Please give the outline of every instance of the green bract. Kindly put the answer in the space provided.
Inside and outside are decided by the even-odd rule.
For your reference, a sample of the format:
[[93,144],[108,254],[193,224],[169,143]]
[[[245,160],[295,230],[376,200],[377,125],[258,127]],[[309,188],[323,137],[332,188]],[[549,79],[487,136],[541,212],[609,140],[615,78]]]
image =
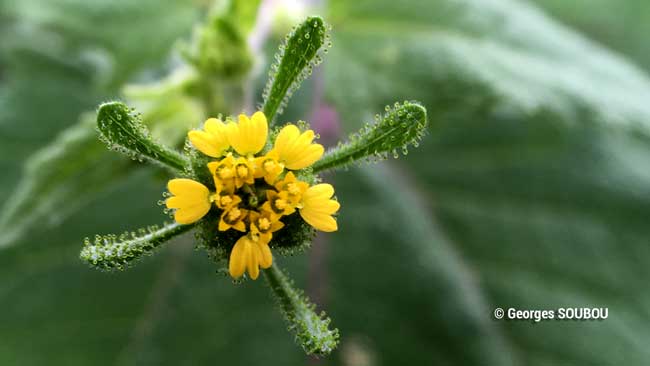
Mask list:
[[306,21],[294,28],[286,38],[286,42],[280,46],[280,52],[275,56],[276,62],[272,65],[269,73],[270,77],[263,93],[264,102],[262,110],[272,124],[277,113],[282,113],[285,106],[292,95],[299,87],[302,82],[311,74],[313,68],[321,63],[322,59],[318,53],[322,46],[329,38],[325,24],[320,17],[309,17]]
[[110,149],[123,153],[135,160],[144,161],[145,159],[152,162],[161,164],[172,169],[179,171],[184,171],[189,165],[189,160],[176,151],[165,146],[153,140],[146,126],[142,124],[141,117],[135,113],[135,109],[130,109],[122,103],[118,102],[104,103],[99,108],[97,115],[97,124],[100,134],[100,139],[106,143]]
[[375,123],[371,125],[367,124],[362,130],[350,136],[349,142],[341,143],[335,148],[331,150],[313,166],[314,172],[346,166],[366,157],[374,157],[378,159],[386,159],[391,152],[396,159],[399,151],[406,155],[409,144],[416,147],[426,131],[427,125],[426,108],[415,102],[405,102],[401,104],[396,103],[393,108],[386,107],[386,113],[382,116],[377,115]]

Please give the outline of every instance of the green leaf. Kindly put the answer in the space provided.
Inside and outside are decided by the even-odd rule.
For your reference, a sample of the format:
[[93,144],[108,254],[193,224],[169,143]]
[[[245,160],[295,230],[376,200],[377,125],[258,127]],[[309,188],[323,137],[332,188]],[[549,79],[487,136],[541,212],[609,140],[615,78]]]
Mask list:
[[137,232],[126,232],[118,236],[114,234],[102,235],[96,235],[92,243],[88,237],[84,241],[84,246],[80,254],[81,259],[100,269],[111,270],[123,270],[129,265],[146,255],[150,255],[160,246],[175,237],[193,228],[193,225],[181,225],[173,223],[163,225],[162,227],[154,226],[139,229]]
[[27,161],[22,177],[4,205],[0,219],[0,248],[16,243],[21,238],[36,224],[43,228],[62,222],[67,216],[98,196],[109,187],[123,180],[131,174],[129,161],[118,159],[108,152],[97,139],[94,121],[89,118],[83,118],[79,124],[65,131],[51,144],[40,150]]
[[366,358],[380,360],[387,365],[401,364],[406,360],[411,364],[427,364],[433,360],[442,365],[518,365],[514,361],[516,351],[507,336],[489,316],[492,311],[480,285],[480,279],[473,276],[471,263],[466,262],[454,244],[436,224],[427,204],[422,198],[420,187],[405,179],[402,171],[389,162],[352,169],[335,177],[334,183],[341,207],[338,219],[340,231],[320,237],[322,254],[313,254],[310,263],[317,262],[316,257],[329,263],[326,271],[311,270],[310,276],[325,276],[329,284],[326,306],[332,317],[340,324],[342,350],[354,349]]
[[[645,363],[649,355],[638,340],[650,339],[643,325],[650,320],[644,309],[650,301],[643,291],[648,273],[647,218],[650,214],[650,177],[643,165],[650,157],[650,105],[650,78],[637,67],[552,20],[528,4],[516,1],[396,2],[385,1],[332,2],[335,46],[330,53],[325,85],[347,128],[393,98],[416,98],[426,105],[429,118],[436,121],[435,138],[424,140],[422,147],[401,161],[405,165],[393,175],[394,195],[410,191],[420,192],[420,200],[430,207],[442,230],[470,268],[467,283],[478,283],[487,309],[477,320],[493,323],[505,337],[506,348],[521,365]],[[552,309],[574,307],[610,307],[610,318],[604,321],[549,321],[540,323],[493,320],[490,310],[498,307],[524,309]],[[439,336],[408,352],[415,360],[425,346],[443,348],[448,336]],[[448,364],[480,364],[484,362],[464,362],[464,350],[454,350],[448,356]],[[373,349],[383,360],[392,353],[383,342]],[[443,295],[440,306],[455,307]],[[472,331],[459,331],[466,336]]]
[[[110,88],[104,91],[110,95],[119,87],[147,67],[156,67],[167,58],[171,47],[177,39],[190,33],[193,24],[200,15],[195,6],[186,2],[174,0],[144,0],[135,2],[131,0],[100,0],[91,2],[80,0],[30,0],[17,2],[6,1],[0,2],[0,13],[8,18],[2,25],[4,29],[0,36],[0,44],[10,50],[27,50],[49,54],[80,63],[93,72],[96,84]],[[92,108],[93,104],[85,107]]]
[[336,147],[328,151],[313,167],[314,172],[346,167],[362,158],[374,157],[376,159],[387,159],[390,152],[396,158],[400,152],[407,154],[409,145],[418,146],[419,142],[426,131],[427,123],[426,109],[418,103],[405,102],[402,104],[396,103],[393,108],[386,106],[386,113],[382,116],[377,115],[374,125],[366,125],[362,130],[351,136],[347,142],[341,143]]
[[295,28],[287,35],[285,43],[281,45],[279,53],[275,55],[276,62],[271,67],[270,76],[263,93],[264,102],[262,110],[270,122],[274,121],[276,113],[281,113],[292,95],[306,78],[311,75],[313,67],[321,63],[322,59],[319,52],[324,43],[329,41],[326,26],[320,17],[308,17],[304,22]]
[[100,139],[106,143],[110,149],[121,152],[133,159],[141,161],[147,160],[181,172],[186,170],[189,166],[189,161],[180,153],[154,141],[147,128],[143,123],[140,115],[120,102],[103,103],[99,108],[97,115],[97,123],[100,133]]
[[273,292],[289,326],[289,330],[295,334],[296,341],[304,350],[309,355],[328,355],[337,347],[339,336],[338,330],[336,328],[332,330],[329,327],[331,320],[327,318],[324,312],[317,314],[315,311],[315,307],[301,291],[294,288],[291,280],[274,264],[270,268],[263,271],[268,284]]
[[[98,141],[94,116],[77,125],[81,112],[95,109],[99,102],[117,93],[116,87],[139,72],[146,66],[155,65],[166,57],[173,42],[178,36],[189,32],[197,13],[190,4],[171,1],[145,0],[135,3],[129,0],[105,1],[56,0],[50,1],[31,0],[16,2],[1,2],[0,62],[2,71],[0,79],[0,145],[3,153],[0,162],[2,171],[0,208],[0,248],[23,240],[41,230],[50,230],[65,221],[67,217],[121,184],[131,175],[131,163],[112,154]],[[156,136],[172,136],[162,124],[151,129]],[[188,117],[184,122],[197,123]],[[174,16],[174,22],[169,23],[170,16]],[[71,130],[62,132],[69,125]]]

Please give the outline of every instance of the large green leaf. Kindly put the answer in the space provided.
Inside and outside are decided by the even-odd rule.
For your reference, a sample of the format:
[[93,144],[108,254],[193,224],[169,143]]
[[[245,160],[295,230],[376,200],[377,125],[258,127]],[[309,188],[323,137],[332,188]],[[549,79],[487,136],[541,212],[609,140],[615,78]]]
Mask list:
[[[2,210],[0,214],[0,248],[15,243],[37,227],[42,229],[61,222],[66,216],[120,183],[129,172],[131,163],[120,160],[98,142],[94,123],[88,122],[91,116],[76,124],[82,111],[94,109],[105,93],[114,93],[114,86],[131,77],[145,65],[151,65],[168,54],[174,39],[190,30],[190,24],[196,15],[192,6],[175,1],[115,2],[90,2],[57,0],[45,2],[33,1],[2,1],[0,5],[4,20],[0,37],[0,61],[6,70],[6,80],[0,86],[0,136],[2,155],[3,183],[0,187]],[[161,108],[145,108],[145,117],[155,118],[159,125],[152,129],[156,135],[165,134],[165,141],[178,141],[178,133],[169,133],[169,124],[184,118],[184,127],[197,122],[197,108],[184,98],[176,98],[171,102],[164,100],[184,86],[173,80],[164,85],[166,93],[160,95]],[[162,21],[174,16],[173,26],[158,30]],[[58,134],[64,126],[71,126],[67,131]],[[29,155],[29,160],[21,167]]]
[[[641,70],[554,22],[532,6],[514,1],[476,1],[451,2],[333,2],[334,47],[326,69],[329,95],[346,124],[370,118],[370,111],[397,97],[419,99],[428,108],[432,135],[405,159],[409,168],[401,172],[420,184],[418,191],[431,205],[443,229],[479,279],[489,307],[540,309],[568,306],[610,307],[610,318],[601,322],[503,322],[495,324],[506,333],[506,342],[521,365],[642,363],[649,358],[643,344],[650,336],[644,326],[650,319],[646,311],[650,298],[643,293],[648,273],[647,218],[650,214],[650,177],[646,164],[650,155],[649,112],[650,80]],[[414,189],[395,177],[396,191]],[[480,318],[488,322],[492,315],[488,308]]]
[[534,2],[547,11],[558,20],[565,22],[576,28],[592,39],[625,54],[633,60],[637,62],[647,70],[650,70],[650,46],[647,41],[647,36],[650,32],[650,3],[644,0],[628,0],[624,1],[614,0],[576,0],[572,1],[558,0],[534,0]]

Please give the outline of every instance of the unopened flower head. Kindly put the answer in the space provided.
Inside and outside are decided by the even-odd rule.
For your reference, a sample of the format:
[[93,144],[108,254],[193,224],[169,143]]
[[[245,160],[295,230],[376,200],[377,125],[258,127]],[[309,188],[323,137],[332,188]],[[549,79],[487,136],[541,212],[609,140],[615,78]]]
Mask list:
[[[272,264],[272,256],[269,244],[275,234],[286,228],[282,220],[289,216],[298,214],[304,222],[319,230],[328,232],[337,231],[337,223],[333,215],[339,210],[340,204],[333,199],[334,189],[330,184],[311,184],[298,178],[300,171],[309,167],[322,157],[324,150],[323,146],[313,142],[315,135],[312,130],[301,131],[299,127],[289,123],[280,130],[272,145],[266,143],[269,136],[267,119],[262,112],[257,112],[250,117],[242,114],[238,118],[238,122],[224,122],[215,118],[208,119],[201,130],[190,131],[187,136],[194,148],[211,159],[204,168],[210,172],[213,182],[200,182],[185,178],[171,179],[168,184],[168,189],[172,196],[166,200],[167,207],[174,210],[174,220],[180,224],[190,224],[201,220],[212,210],[218,212],[218,222],[211,223],[221,231],[234,231],[242,233],[230,252],[228,269],[231,277],[240,278],[246,271],[251,279],[257,279],[260,268],[269,268]],[[265,152],[266,145],[272,147]]]

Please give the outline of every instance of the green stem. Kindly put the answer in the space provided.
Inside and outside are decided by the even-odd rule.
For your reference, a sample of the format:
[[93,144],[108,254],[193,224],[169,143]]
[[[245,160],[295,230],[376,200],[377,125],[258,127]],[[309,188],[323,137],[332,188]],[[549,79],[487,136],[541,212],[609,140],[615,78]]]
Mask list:
[[188,231],[194,227],[194,225],[181,225],[176,223],[172,223],[161,227],[153,226],[141,229],[136,232],[127,232],[120,235],[110,234],[102,236],[97,235],[92,244],[89,238],[85,239],[84,246],[80,254],[81,259],[100,269],[113,270],[115,269],[122,270],[130,264],[146,255],[150,255],[154,250],[171,239]]
[[295,90],[299,87],[301,82],[307,78],[311,73],[312,68],[321,62],[321,58],[317,55],[319,50],[327,38],[325,25],[321,17],[309,17],[288,35],[286,43],[280,49],[280,55],[275,58],[280,58],[280,62],[272,66],[271,77],[264,90],[264,104],[262,110],[272,126],[276,113],[282,113],[282,110]]
[[349,141],[330,150],[318,161],[313,166],[314,173],[326,170],[347,166],[361,159],[373,156],[378,159],[386,158],[391,151],[397,158],[398,151],[406,152],[408,145],[416,146],[427,128],[427,118],[426,109],[418,103],[412,102],[405,102],[401,104],[397,104],[392,108],[386,108],[387,112],[377,120],[374,125],[369,125],[352,136]]
[[148,160],[162,165],[177,171],[185,171],[189,166],[189,160],[179,152],[157,142],[152,138],[147,128],[142,122],[141,117],[121,102],[110,102],[102,104],[99,108],[97,116],[97,125],[100,132],[100,139],[106,143],[110,149],[121,152],[135,160]]
[[289,329],[295,333],[296,340],[303,348],[307,354],[326,355],[337,347],[339,338],[338,329],[329,330],[330,320],[324,313],[318,314],[315,311],[315,307],[301,291],[293,288],[292,282],[275,264],[263,271],[266,281],[273,292],[282,311],[289,325]]

